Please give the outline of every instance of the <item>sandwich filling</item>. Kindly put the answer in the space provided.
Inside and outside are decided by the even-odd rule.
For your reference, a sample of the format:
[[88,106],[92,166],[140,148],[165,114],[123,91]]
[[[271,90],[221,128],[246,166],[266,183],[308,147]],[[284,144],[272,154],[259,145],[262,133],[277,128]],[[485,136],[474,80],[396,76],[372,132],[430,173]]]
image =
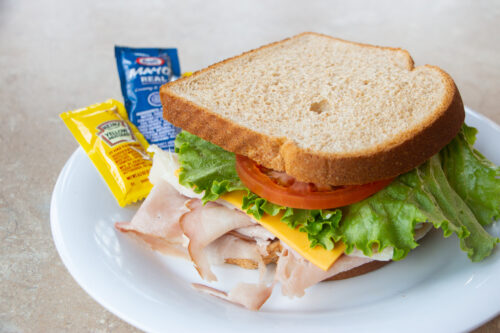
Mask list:
[[492,223],[500,214],[500,169],[495,166],[473,147],[477,130],[464,124],[458,135],[437,154],[423,164],[393,180],[388,186],[367,198],[347,206],[333,209],[299,209],[276,204],[250,191],[241,180],[236,170],[236,158],[234,154],[185,131],[180,133],[176,140],[176,150],[180,166],[179,183],[201,195],[203,203],[217,200],[226,194],[237,191],[245,191],[242,209],[257,220],[266,215],[276,216],[282,214],[280,220],[291,228],[306,234],[311,248],[318,246],[332,251],[337,243],[344,243],[347,255],[357,249],[367,256],[372,256],[375,248],[379,253],[388,247],[394,248],[392,260],[402,260],[410,251],[418,246],[415,240],[415,228],[418,223],[431,223],[435,229],[441,229],[445,238],[455,233],[460,240],[460,245],[472,261],[479,261],[490,255],[498,239],[488,234],[484,228]]
[[[260,308],[270,295],[275,282],[281,283],[283,295],[302,296],[306,288],[338,274],[377,260],[401,260],[418,245],[417,241],[431,228],[441,229],[445,238],[455,233],[460,240],[460,245],[472,261],[479,261],[490,255],[499,239],[489,235],[484,228],[500,215],[500,170],[472,147],[477,130],[464,124],[456,138],[428,161],[411,171],[385,183],[378,191],[347,205],[311,209],[291,207],[259,194],[240,175],[236,155],[185,131],[176,136],[176,154],[149,147],[155,153],[150,178],[154,188],[130,223],[116,223],[119,230],[136,235],[156,250],[185,257],[192,260],[201,277],[208,281],[218,280],[210,267],[214,264],[231,263],[246,268],[259,268],[261,279],[257,285],[239,284],[229,294],[199,284],[193,285],[198,289],[255,310]],[[298,183],[287,175],[270,170],[260,169],[273,183],[286,188]],[[298,184],[294,190],[305,197],[304,193],[331,192],[339,189],[318,184],[308,185]],[[264,282],[268,263],[277,263],[272,285]]]

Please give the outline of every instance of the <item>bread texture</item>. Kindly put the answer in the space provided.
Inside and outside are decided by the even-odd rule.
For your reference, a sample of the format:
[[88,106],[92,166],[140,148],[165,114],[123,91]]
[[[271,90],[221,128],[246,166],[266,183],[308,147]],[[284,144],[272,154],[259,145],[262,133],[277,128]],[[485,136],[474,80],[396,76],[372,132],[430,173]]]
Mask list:
[[459,92],[450,76],[438,67],[428,65],[416,67],[407,50],[359,44],[315,33],[304,33],[288,39],[267,45],[213,65],[190,76],[164,85],[160,90],[165,118],[170,122],[229,151],[247,156],[265,167],[285,172],[301,181],[335,185],[361,184],[397,176],[414,168],[434,155],[458,133],[465,116],[464,108]]

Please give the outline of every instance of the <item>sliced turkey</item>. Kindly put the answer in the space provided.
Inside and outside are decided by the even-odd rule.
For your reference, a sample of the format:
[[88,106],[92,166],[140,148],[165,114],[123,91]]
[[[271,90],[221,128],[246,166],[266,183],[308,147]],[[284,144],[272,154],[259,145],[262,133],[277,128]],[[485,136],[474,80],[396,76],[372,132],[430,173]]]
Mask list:
[[207,293],[207,294],[221,298],[235,304],[241,305],[251,310],[258,311],[264,303],[265,303],[272,293],[273,285],[268,286],[264,284],[260,284],[238,283],[229,293],[201,284],[193,283],[192,285],[196,290]]
[[186,241],[179,223],[181,217],[190,210],[185,205],[189,199],[181,194],[166,181],[160,181],[152,190],[149,195],[140,207],[130,222],[116,222],[114,227],[123,232],[133,233],[151,246],[153,250],[157,250],[161,252],[170,254],[187,255],[183,245]]
[[217,279],[210,268],[210,263],[204,250],[209,244],[230,231],[239,228],[249,226],[253,224],[252,220],[246,215],[236,210],[232,210],[220,205],[208,202],[204,207],[199,199],[192,199],[186,204],[190,212],[182,216],[180,224],[184,233],[189,239],[188,251],[193,262],[201,277],[208,281],[216,281]]
[[295,254],[290,249],[285,249],[277,262],[275,280],[281,283],[283,295],[291,297],[302,297],[305,293],[305,289],[314,285],[339,273],[344,272],[372,261],[370,258],[351,257],[342,255],[332,266],[328,271],[324,271],[301,257]]

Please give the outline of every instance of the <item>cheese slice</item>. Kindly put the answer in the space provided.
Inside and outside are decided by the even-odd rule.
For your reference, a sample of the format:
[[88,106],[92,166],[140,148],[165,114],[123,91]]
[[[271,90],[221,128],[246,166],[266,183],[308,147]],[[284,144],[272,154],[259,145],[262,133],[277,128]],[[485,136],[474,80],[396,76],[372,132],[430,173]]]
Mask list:
[[[317,246],[313,248],[310,247],[308,238],[306,232],[301,232],[297,229],[293,229],[281,221],[280,220],[283,214],[281,213],[273,217],[272,215],[265,214],[258,222],[282,241],[312,263],[325,271],[329,269],[332,265],[345,251],[345,245],[341,242],[337,242],[333,250],[327,250],[320,246]],[[243,198],[246,192],[240,191],[235,191],[222,195],[220,198],[228,202],[243,211],[242,206]],[[248,214],[250,216],[255,219],[253,216]]]

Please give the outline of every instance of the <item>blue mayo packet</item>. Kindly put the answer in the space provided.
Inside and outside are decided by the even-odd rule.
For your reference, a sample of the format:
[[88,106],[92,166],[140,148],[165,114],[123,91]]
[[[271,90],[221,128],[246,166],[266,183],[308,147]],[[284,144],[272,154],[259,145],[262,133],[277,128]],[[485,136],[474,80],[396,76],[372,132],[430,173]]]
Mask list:
[[163,111],[159,91],[162,85],[181,76],[180,67],[176,48],[135,48],[115,46],[115,55],[121,84],[121,88],[130,121],[135,124],[150,144],[155,144],[165,150],[173,150],[175,137],[180,132],[180,128],[176,127],[163,119]]

